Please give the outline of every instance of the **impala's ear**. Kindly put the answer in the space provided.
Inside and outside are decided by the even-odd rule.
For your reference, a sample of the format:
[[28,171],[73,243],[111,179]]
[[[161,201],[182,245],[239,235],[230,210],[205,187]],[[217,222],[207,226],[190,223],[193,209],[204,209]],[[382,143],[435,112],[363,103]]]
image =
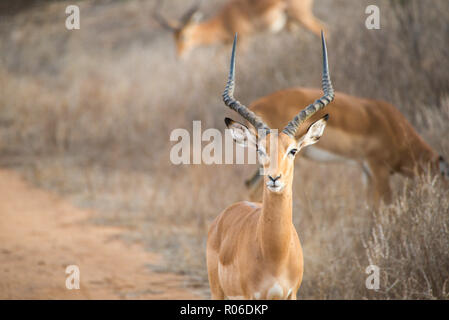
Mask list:
[[200,23],[203,17],[203,13],[199,11],[196,11],[190,18],[188,22],[189,24],[193,23],[195,24]]
[[202,12],[200,11],[198,11],[193,14],[192,19],[190,19],[191,22],[200,23],[204,16]]
[[299,149],[316,143],[320,139],[324,132],[324,129],[326,125],[329,118],[329,116],[327,113],[324,117],[317,121],[312,124],[309,128],[306,134],[299,139],[298,146]]
[[245,125],[233,120],[229,118],[225,118],[225,123],[230,131],[231,135],[236,142],[238,144],[244,147],[252,147],[257,149],[257,138],[255,134]]

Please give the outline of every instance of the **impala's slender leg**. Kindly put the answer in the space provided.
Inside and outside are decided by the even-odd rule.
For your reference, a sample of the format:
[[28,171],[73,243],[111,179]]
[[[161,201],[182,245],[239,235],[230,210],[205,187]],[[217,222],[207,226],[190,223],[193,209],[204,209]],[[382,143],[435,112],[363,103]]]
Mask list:
[[308,29],[314,33],[314,34],[318,35],[320,34],[320,30],[324,30],[325,28],[324,24],[319,21],[319,20],[312,16],[305,16],[307,17],[303,17],[298,21],[300,22]]
[[371,201],[371,205],[376,209],[382,200],[386,204],[390,204],[392,201],[392,191],[390,185],[390,169],[386,166],[382,164],[370,162],[369,165],[370,173],[371,173],[368,185],[368,194]]
[[292,293],[288,298],[288,300],[297,300],[297,296],[296,292],[294,293]]
[[[324,24],[318,19],[313,15],[312,8],[313,4],[313,0],[290,0],[288,8],[288,14],[290,18],[304,25],[308,29],[314,33],[319,36],[321,31],[326,29]],[[294,26],[291,25],[292,21],[289,21],[289,29],[294,31]]]
[[360,163],[360,166],[362,170],[362,182],[365,188],[366,196],[367,201],[366,206],[368,208],[373,205],[373,184],[372,173],[370,168],[367,162],[364,161]]

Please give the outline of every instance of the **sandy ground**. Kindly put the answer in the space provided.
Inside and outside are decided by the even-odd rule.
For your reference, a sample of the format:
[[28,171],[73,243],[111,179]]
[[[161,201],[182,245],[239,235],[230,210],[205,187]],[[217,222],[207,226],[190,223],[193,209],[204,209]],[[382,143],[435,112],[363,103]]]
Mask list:
[[[141,245],[127,245],[116,237],[124,230],[115,228],[91,225],[87,219],[96,212],[89,212],[78,209],[56,196],[30,186],[15,172],[0,170],[0,299],[196,299],[200,298],[185,287],[185,277],[167,273],[152,272],[147,266],[161,263],[160,257],[145,251]],[[68,276],[65,272],[68,265],[78,265],[80,272],[80,290],[68,290],[65,285]]]

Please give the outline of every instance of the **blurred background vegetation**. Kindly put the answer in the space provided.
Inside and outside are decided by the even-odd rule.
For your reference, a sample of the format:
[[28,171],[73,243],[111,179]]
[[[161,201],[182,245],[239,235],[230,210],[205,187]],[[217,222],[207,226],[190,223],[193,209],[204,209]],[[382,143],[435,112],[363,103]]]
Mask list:
[[[77,205],[98,210],[93,223],[126,227],[125,241],[144,243],[149,250],[164,253],[166,270],[187,274],[191,280],[189,287],[209,298],[205,260],[205,245],[208,224],[230,203],[249,197],[241,179],[250,175],[255,168],[243,165],[173,166],[169,160],[171,130],[182,127],[191,131],[193,120],[202,120],[202,128],[224,128],[223,118],[233,114],[222,105],[221,94],[226,80],[230,46],[220,45],[195,50],[184,60],[177,60],[172,35],[160,27],[151,17],[155,1],[130,0],[37,1],[1,1],[0,6],[0,166],[20,171],[34,185],[60,193]],[[376,213],[367,209],[359,169],[341,165],[323,165],[300,159],[294,179],[294,220],[304,248],[305,266],[304,280],[298,295],[299,299],[447,299],[449,295],[449,191],[430,176],[414,180],[395,179],[396,202]],[[331,75],[336,90],[358,96],[385,100],[394,104],[437,151],[449,159],[449,78],[447,74],[449,67],[449,2],[445,0],[424,1],[366,0],[316,0],[313,13],[328,25],[328,46]],[[239,49],[237,60],[237,98],[246,104],[275,90],[297,86],[318,87],[320,83],[320,40],[302,27],[293,33],[284,30],[278,34],[258,33]],[[78,4],[81,11],[81,30],[68,31],[65,27],[65,6]],[[381,289],[376,292],[365,288],[365,268],[370,264],[379,265],[381,272]],[[168,0],[163,3],[163,15],[177,18],[192,5],[192,1]],[[367,30],[365,8],[372,3],[380,7],[381,30]],[[204,0],[201,9],[206,18],[212,16],[226,0]]]

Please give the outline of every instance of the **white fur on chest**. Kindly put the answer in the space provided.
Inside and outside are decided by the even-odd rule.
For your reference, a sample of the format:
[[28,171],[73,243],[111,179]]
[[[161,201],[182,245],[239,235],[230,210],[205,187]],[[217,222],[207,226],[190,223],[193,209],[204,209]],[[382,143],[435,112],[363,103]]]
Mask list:
[[281,31],[285,26],[287,22],[287,15],[283,12],[279,12],[272,21],[269,27],[270,32],[275,33],[277,33]]
[[262,283],[258,286],[246,297],[243,292],[239,292],[239,290],[232,290],[224,284],[229,283],[239,283],[239,277],[234,266],[224,266],[219,263],[219,276],[222,287],[224,290],[226,298],[232,300],[248,299],[261,300],[259,299],[268,300],[274,300],[287,299],[291,298],[295,285],[295,284],[283,277],[279,278],[275,278],[270,276],[262,281]]
[[258,299],[275,300],[286,299],[290,298],[294,288],[295,284],[284,278],[273,278],[264,283],[259,290],[254,293],[252,298],[258,300]]
[[282,287],[279,283],[280,282],[275,282],[271,288],[270,287],[267,293],[267,299],[270,300],[278,300],[283,298],[284,296],[284,291]]

